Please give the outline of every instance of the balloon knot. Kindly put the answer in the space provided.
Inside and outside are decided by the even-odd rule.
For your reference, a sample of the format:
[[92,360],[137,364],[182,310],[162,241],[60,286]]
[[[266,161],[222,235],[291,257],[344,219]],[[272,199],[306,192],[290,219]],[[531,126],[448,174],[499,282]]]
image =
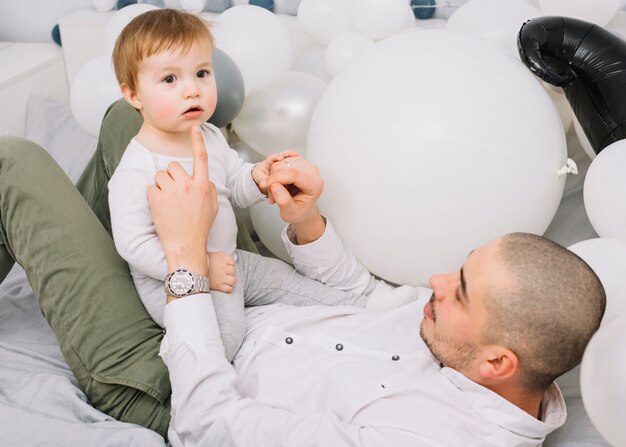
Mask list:
[[577,175],[578,173],[578,169],[576,163],[571,158],[567,158],[566,166],[561,167],[557,172],[557,174],[559,177],[565,174],[572,173],[570,174]]

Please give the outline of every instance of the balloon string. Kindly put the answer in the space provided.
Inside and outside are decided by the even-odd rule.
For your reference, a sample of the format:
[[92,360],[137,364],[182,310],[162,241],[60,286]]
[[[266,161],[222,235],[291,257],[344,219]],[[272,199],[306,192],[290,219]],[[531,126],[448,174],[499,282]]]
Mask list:
[[576,163],[571,158],[567,158],[566,166],[560,168],[557,172],[557,174],[559,177],[566,174],[570,173],[574,175],[578,175],[578,169]]

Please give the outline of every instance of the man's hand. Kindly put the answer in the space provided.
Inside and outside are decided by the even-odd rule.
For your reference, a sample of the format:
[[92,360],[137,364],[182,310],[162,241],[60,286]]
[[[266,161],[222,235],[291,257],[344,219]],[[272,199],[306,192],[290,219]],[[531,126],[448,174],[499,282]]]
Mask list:
[[252,170],[252,177],[261,193],[267,195],[268,193],[268,188],[267,179],[271,171],[271,167],[274,163],[282,161],[287,158],[292,157],[298,157],[301,155],[294,151],[283,151],[283,152],[269,156],[263,161],[256,164]]
[[235,262],[233,258],[225,253],[221,252],[211,252],[207,253],[209,260],[209,272],[208,276],[211,289],[220,291],[226,293],[231,293],[236,283],[236,271]]
[[301,157],[292,157],[272,164],[271,173],[267,180],[270,192],[270,203],[275,202],[279,208],[281,217],[285,222],[293,224],[298,244],[305,244],[316,240],[324,233],[325,223],[317,207],[317,201],[323,191],[324,183],[317,167]]
[[218,210],[216,190],[214,184],[208,180],[208,159],[200,129],[194,126],[191,131],[193,158],[193,175],[190,177],[179,163],[175,162],[169,164],[167,171],[159,171],[156,175],[155,184],[149,187],[147,193],[155,226],[166,256],[169,271],[184,267],[198,274],[207,276],[208,270],[206,250],[207,237]]

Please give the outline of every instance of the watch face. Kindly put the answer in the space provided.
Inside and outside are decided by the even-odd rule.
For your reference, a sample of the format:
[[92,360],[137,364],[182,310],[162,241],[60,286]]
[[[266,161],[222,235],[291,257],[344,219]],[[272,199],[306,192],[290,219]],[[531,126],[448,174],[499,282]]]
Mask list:
[[170,277],[168,281],[168,288],[171,294],[177,297],[181,297],[189,294],[193,291],[194,287],[194,279],[192,274],[188,271],[184,269],[181,269],[174,272]]

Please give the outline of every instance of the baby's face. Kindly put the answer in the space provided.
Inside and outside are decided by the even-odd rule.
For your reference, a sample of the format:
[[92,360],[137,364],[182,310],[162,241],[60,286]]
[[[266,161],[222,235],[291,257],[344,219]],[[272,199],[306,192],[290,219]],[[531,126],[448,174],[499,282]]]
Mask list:
[[215,110],[217,99],[217,93],[212,64],[212,48],[208,42],[195,43],[185,54],[179,50],[161,52],[146,58],[142,61],[137,84],[137,98],[141,103],[141,111],[146,124],[161,132],[188,132],[193,125],[199,125],[208,120]]

